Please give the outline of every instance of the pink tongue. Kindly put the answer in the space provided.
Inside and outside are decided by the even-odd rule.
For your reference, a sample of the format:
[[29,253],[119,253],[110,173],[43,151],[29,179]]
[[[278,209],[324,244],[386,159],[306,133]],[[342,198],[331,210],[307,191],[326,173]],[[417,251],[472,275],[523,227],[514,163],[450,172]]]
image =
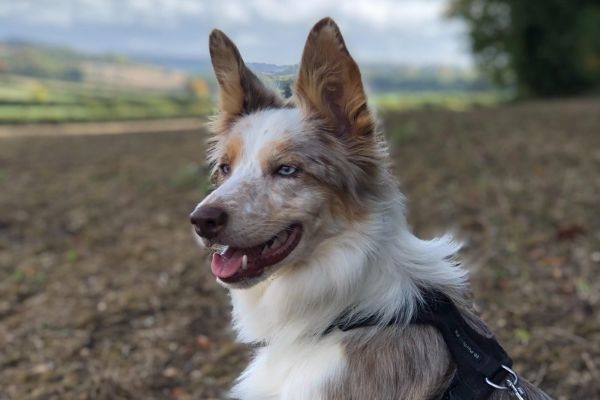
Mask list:
[[214,275],[220,278],[228,278],[236,274],[241,267],[242,259],[244,254],[241,250],[237,250],[232,252],[228,251],[224,256],[217,253],[213,254],[211,265],[211,270]]

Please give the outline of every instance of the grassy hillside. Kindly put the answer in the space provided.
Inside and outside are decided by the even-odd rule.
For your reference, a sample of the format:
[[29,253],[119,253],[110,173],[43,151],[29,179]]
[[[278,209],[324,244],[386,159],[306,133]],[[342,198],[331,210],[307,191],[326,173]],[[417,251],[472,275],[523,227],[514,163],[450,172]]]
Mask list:
[[11,75],[0,75],[0,123],[21,123],[112,120],[129,119],[144,119],[206,115],[213,109],[212,101],[206,96],[197,96],[193,93],[184,91],[179,92],[108,87],[98,84],[60,81],[56,80],[27,78]]
[[172,71],[116,55],[91,55],[60,47],[13,41],[0,43],[0,123],[24,123],[162,118],[206,115],[212,108],[208,83],[202,79],[180,71]]
[[0,73],[6,73],[23,76],[74,81],[83,81],[83,73],[81,67],[82,62],[101,62],[122,65],[134,65],[133,61],[125,57],[114,55],[95,55],[87,54],[63,47],[19,41],[10,41],[0,42]]
[[[210,61],[198,58],[196,71],[201,71],[202,77],[186,72],[166,68],[173,65],[191,68],[195,65],[192,59],[171,59],[167,57],[146,57],[144,62],[117,55],[91,55],[60,47],[13,41],[0,44],[0,123],[21,123],[159,118],[206,115],[212,109],[216,87]],[[363,77],[373,105],[381,109],[394,110],[427,107],[465,109],[475,106],[488,106],[511,99],[513,94],[508,90],[501,92],[494,90],[470,70],[446,67],[410,67],[386,64],[367,64],[362,66]],[[249,63],[250,67],[270,85],[287,97],[292,96],[291,88],[298,66]]]

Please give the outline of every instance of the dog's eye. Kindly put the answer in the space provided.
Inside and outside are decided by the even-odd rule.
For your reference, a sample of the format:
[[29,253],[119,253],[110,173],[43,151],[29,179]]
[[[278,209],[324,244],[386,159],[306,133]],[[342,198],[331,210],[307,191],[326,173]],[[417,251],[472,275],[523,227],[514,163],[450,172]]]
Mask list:
[[220,170],[224,175],[228,175],[229,174],[231,169],[229,164],[222,164],[218,166]]
[[287,177],[295,175],[298,171],[296,167],[288,165],[282,165],[277,169],[276,173],[281,176]]

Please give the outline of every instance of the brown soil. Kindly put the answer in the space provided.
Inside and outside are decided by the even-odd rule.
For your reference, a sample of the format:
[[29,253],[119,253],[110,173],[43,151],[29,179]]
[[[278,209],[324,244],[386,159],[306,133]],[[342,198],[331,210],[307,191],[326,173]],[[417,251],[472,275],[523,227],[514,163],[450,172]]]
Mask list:
[[[226,293],[213,282],[204,257],[194,245],[187,217],[206,187],[202,165],[204,134],[174,132],[110,136],[16,137],[0,139],[0,399],[220,399],[247,360],[247,349],[233,343],[229,325],[230,311]],[[464,252],[473,272],[473,289],[482,313],[516,361],[515,369],[559,399],[600,399],[600,101],[588,100],[530,104],[458,113],[430,110],[383,116],[394,147],[394,158],[409,204],[409,219],[420,236],[428,237],[451,228],[467,242]]]
[[70,136],[107,135],[137,133],[176,132],[198,130],[204,126],[205,122],[199,118],[172,118],[170,119],[142,120],[131,120],[100,122],[76,122],[32,124],[0,124],[0,139],[11,137]]

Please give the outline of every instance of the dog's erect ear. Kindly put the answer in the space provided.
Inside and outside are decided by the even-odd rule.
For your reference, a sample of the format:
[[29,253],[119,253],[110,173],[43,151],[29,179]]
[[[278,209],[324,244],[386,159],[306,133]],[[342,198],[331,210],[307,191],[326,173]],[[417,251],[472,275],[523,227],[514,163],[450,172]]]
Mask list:
[[209,36],[209,50],[214,71],[220,88],[219,105],[226,125],[238,117],[258,110],[282,106],[283,102],[275,92],[267,88],[246,66],[236,46],[222,31],[214,29]]
[[367,101],[361,80],[359,68],[349,53],[347,49],[340,31],[335,22],[329,18],[324,18],[315,25],[310,32],[304,49],[295,88],[295,94],[300,105],[306,112],[315,113],[324,120],[327,129],[340,136],[348,137],[370,135],[374,129],[374,120],[367,106]]

